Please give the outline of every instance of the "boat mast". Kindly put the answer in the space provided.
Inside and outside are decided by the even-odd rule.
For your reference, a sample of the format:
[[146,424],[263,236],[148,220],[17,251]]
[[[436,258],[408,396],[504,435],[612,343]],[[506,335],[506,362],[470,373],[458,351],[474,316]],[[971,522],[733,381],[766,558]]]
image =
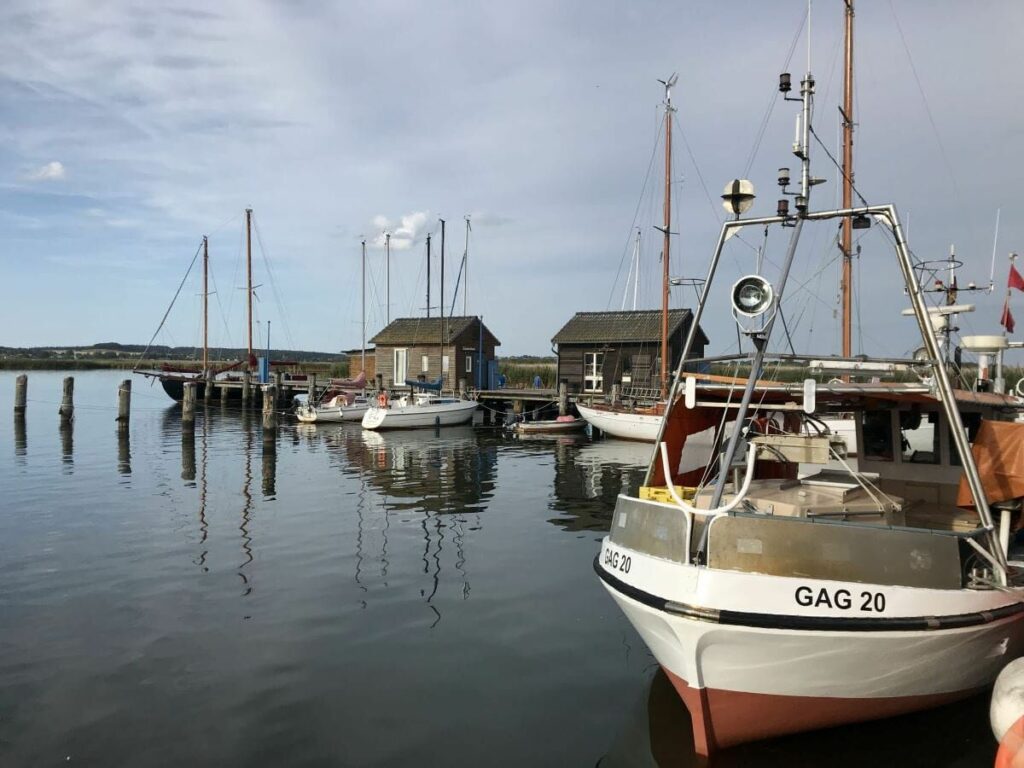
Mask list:
[[431,235],[429,232],[426,237],[426,271],[427,277],[426,284],[426,315],[429,319],[431,315],[430,297],[431,283],[431,277],[430,273],[431,267]]
[[660,395],[663,400],[667,397],[668,375],[669,292],[670,278],[670,236],[671,214],[671,170],[672,136],[671,123],[674,110],[671,103],[671,89],[676,82],[678,75],[674,74],[666,80],[659,80],[665,87],[665,163],[663,229],[664,242],[662,258],[663,268],[662,295],[661,341]]
[[445,259],[445,243],[446,223],[444,219],[439,219],[441,227],[441,244],[440,267],[440,356],[440,361],[442,388],[444,383],[444,324],[444,281]]
[[362,329],[361,350],[361,371],[365,376],[366,330],[366,314],[365,310],[366,296],[365,268],[366,260],[366,242],[364,238],[361,243],[362,259],[362,270],[361,303],[362,320],[361,325]]
[[385,233],[386,268],[386,325],[390,325],[390,240],[391,236],[390,233]]
[[203,375],[205,377],[209,369],[208,352],[208,237],[204,235],[203,240]]
[[465,217],[466,228],[465,237],[465,247],[463,259],[464,275],[464,283],[463,287],[464,301],[464,316],[468,316],[468,253],[469,237],[471,229],[470,218],[468,214]]
[[[853,134],[854,126],[853,103],[853,36],[854,0],[845,0],[845,59],[844,102],[841,110],[843,122],[843,170],[842,205],[844,209],[852,208],[853,178]],[[842,265],[841,287],[842,295],[842,357],[847,358],[852,356],[852,221],[849,216],[842,219],[841,239]]]
[[247,309],[248,341],[247,348],[248,354],[246,362],[246,371],[251,370],[251,364],[253,357],[252,334],[253,298],[252,269],[251,228],[252,208],[245,209],[246,219],[247,288]]

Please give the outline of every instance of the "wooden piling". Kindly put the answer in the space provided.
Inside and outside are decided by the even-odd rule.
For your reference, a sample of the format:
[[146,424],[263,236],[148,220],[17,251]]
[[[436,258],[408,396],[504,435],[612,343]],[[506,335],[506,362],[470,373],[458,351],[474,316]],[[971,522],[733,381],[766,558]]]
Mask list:
[[276,431],[277,425],[276,392],[274,385],[265,385],[262,387],[263,393],[263,412],[262,410],[264,437],[266,438],[266,433]]
[[14,410],[16,414],[24,414],[27,406],[27,374],[21,374],[16,378],[15,397]]
[[58,411],[62,423],[68,422],[73,419],[74,409],[73,401],[74,377],[65,377],[63,381],[63,390],[62,401]]
[[131,390],[132,383],[130,379],[126,379],[121,382],[118,391],[118,413],[116,419],[118,424],[119,430],[127,430],[129,426],[130,414]]
[[250,372],[248,371],[244,371],[242,379],[242,402],[243,408],[248,407],[251,403],[251,393]]
[[[118,431],[118,473],[122,475],[131,475],[131,462],[130,439],[129,429],[123,428]],[[124,422],[125,428],[128,422]]]
[[226,405],[228,401],[229,395],[229,387],[225,383],[221,383],[219,386],[221,405],[222,407]]
[[282,398],[284,396],[283,379],[283,371],[275,371],[273,374],[273,381],[278,398]]
[[186,382],[183,386],[182,415],[182,425],[183,429],[194,430],[196,391],[196,384],[193,382]]
[[308,376],[308,402],[311,407],[317,402],[317,377],[315,373],[310,373]]
[[559,383],[558,396],[558,404],[559,416],[564,416],[568,415],[568,394],[567,383],[563,381]]

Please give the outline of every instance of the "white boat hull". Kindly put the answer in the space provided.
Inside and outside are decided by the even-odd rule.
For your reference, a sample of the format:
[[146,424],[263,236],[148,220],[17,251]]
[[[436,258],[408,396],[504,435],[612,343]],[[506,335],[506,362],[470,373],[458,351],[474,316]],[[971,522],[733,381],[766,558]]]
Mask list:
[[[1003,666],[1024,651],[1024,617],[1016,597],[995,591],[923,589],[781,577],[711,569],[666,561],[613,545],[606,539],[596,566],[606,588],[649,647],[691,712],[696,749],[702,754],[744,742],[840,724],[880,718],[940,705],[978,692],[993,681]],[[798,595],[820,595],[823,588],[834,601],[837,593],[851,597],[848,607],[803,605]],[[886,602],[882,611],[862,613],[862,596],[882,593]],[[624,557],[629,557],[629,574],[620,572]],[[993,612],[992,620],[984,620],[982,612]]]
[[358,404],[339,406],[319,406],[313,409],[306,406],[298,408],[295,413],[297,419],[303,423],[326,423],[357,422],[361,420],[370,407],[368,404]]
[[655,442],[663,420],[663,415],[652,415],[627,411],[610,410],[593,408],[577,403],[576,407],[581,416],[594,427],[610,436],[637,441]]
[[476,401],[457,400],[449,403],[422,405],[416,404],[402,405],[395,401],[386,407],[373,406],[369,408],[362,418],[363,429],[375,430],[396,429],[408,429],[458,425],[470,422],[477,407]]

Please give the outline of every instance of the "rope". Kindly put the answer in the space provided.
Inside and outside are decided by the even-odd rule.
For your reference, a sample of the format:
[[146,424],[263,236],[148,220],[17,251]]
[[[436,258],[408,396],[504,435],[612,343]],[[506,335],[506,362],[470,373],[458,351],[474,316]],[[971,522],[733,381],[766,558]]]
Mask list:
[[140,363],[144,360],[147,353],[163,327],[192,269],[202,250],[202,243],[200,243],[194,256],[172,299],[172,300],[155,332],[146,347],[139,359]]

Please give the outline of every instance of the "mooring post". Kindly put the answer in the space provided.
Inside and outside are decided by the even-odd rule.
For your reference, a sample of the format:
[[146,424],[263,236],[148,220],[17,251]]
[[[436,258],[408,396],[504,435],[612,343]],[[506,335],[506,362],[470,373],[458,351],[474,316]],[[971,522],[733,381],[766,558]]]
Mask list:
[[204,395],[203,399],[205,403],[209,403],[211,401],[213,394],[213,375],[212,371],[207,371],[205,376],[204,387]]
[[308,384],[308,403],[311,407],[317,403],[317,377],[315,373],[310,373],[307,378]]
[[249,406],[251,402],[250,372],[244,370],[242,380],[242,403],[244,409]]
[[223,380],[219,386],[221,405],[223,407],[227,404],[230,392],[228,384],[225,382]]
[[116,419],[119,430],[127,430],[129,426],[130,414],[131,390],[132,383],[130,379],[126,379],[121,382],[118,391],[118,413]]
[[558,402],[559,416],[566,416],[568,413],[568,391],[566,382],[562,381],[559,385],[558,394]]
[[517,399],[513,401],[513,412],[517,417],[522,415],[524,408],[524,401],[521,399]]
[[65,377],[63,381],[63,392],[62,401],[58,411],[61,422],[67,422],[73,419],[74,408],[73,401],[74,377]]
[[263,421],[264,438],[266,439],[268,432],[273,433],[277,427],[276,390],[274,385],[270,384],[262,386],[263,396],[263,409],[262,413]]
[[195,382],[185,382],[183,386],[182,415],[181,417],[183,429],[190,430],[194,429],[195,414],[196,386]]
[[278,398],[283,398],[285,394],[283,386],[283,371],[274,371],[274,384]]
[[24,414],[27,406],[27,374],[21,374],[16,378],[15,397],[14,410],[15,414]]

